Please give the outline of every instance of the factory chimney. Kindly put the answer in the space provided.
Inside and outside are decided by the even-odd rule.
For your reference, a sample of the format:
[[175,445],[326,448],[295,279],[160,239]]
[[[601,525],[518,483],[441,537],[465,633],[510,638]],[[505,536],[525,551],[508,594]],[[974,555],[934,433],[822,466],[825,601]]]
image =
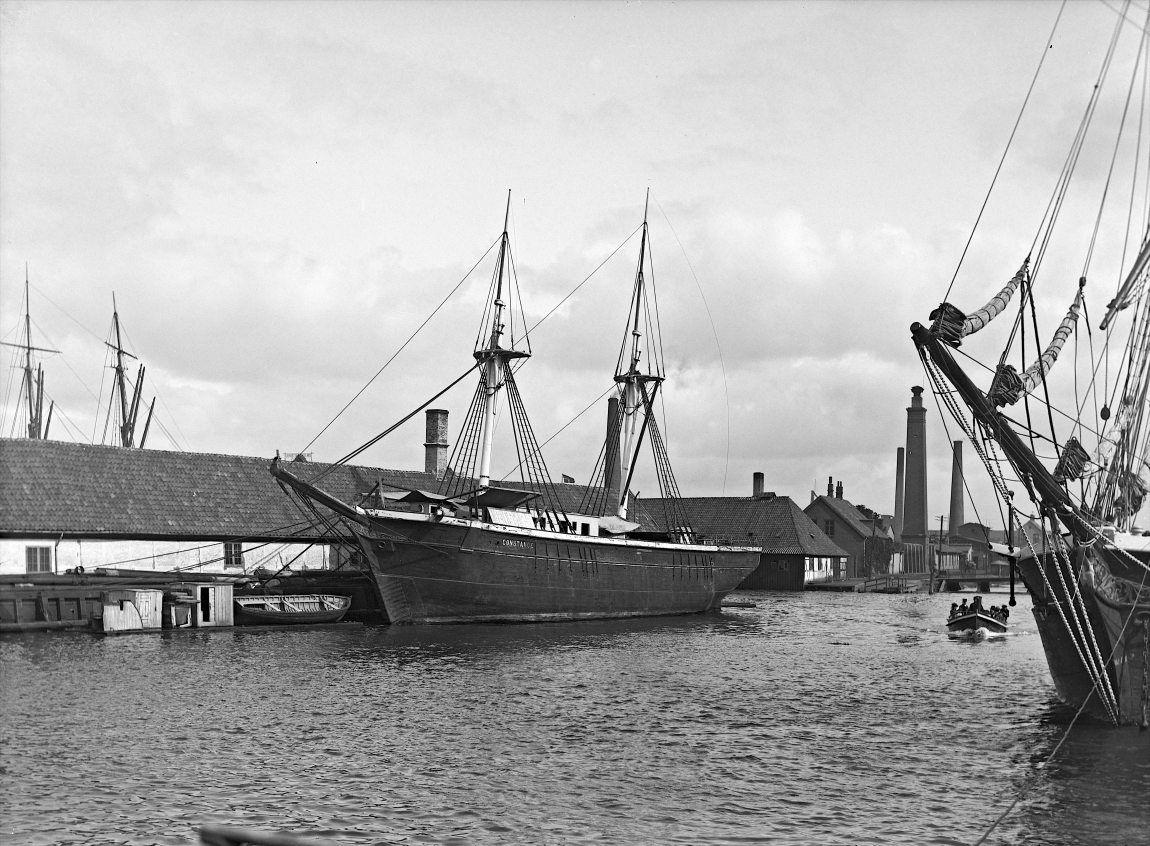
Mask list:
[[904,470],[905,448],[898,446],[896,456],[896,470],[894,520],[893,533],[896,541],[901,541],[903,526],[904,492]]
[[949,524],[949,535],[953,537],[958,527],[964,523],[964,513],[963,500],[964,486],[962,460],[962,441],[953,441],[952,471],[950,497]]
[[904,542],[925,544],[927,540],[927,517],[928,513],[926,448],[925,439],[925,420],[926,410],[922,401],[923,387],[913,386],[911,406],[907,408],[906,464],[905,468],[903,522],[902,538]]
[[761,472],[753,472],[753,497],[757,498],[762,496],[764,487],[764,474]]
[[426,414],[425,443],[425,472],[432,475],[437,479],[442,479],[445,472],[448,458],[448,411],[441,409],[427,409]]

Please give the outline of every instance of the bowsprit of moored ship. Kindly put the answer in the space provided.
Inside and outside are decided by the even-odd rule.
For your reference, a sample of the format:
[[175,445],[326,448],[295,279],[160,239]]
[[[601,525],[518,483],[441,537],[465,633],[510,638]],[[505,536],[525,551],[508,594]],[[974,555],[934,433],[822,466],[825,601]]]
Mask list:
[[[1055,687],[1064,702],[1109,722],[1150,724],[1150,536],[1138,524],[1146,498],[1150,436],[1150,298],[1147,293],[1150,237],[1146,103],[1137,103],[1136,91],[1147,97],[1147,35],[1141,34],[1123,114],[1138,115],[1133,126],[1124,119],[1105,147],[1112,177],[1125,164],[1133,175],[1124,197],[1108,177],[1087,220],[1093,223],[1081,268],[1045,268],[1058,223],[1115,53],[1109,52],[1032,247],[1017,273],[981,308],[969,315],[947,301],[931,312],[929,325],[915,323],[910,330],[931,385],[986,467],[1007,524],[1012,561],[1029,593]],[[991,377],[980,385],[952,352],[961,345],[969,358],[970,339],[999,316],[1013,316],[996,361],[982,362]],[[1097,335],[1087,325],[1090,270],[1102,245],[1115,252],[1114,265],[1125,264],[1118,274],[1118,292],[1105,306]],[[1069,301],[1060,323],[1048,337],[1039,333],[1038,282],[1048,274],[1054,283],[1078,279],[1062,289]],[[1126,223],[1107,231],[1109,202],[1119,204]],[[1122,147],[1130,132],[1141,141]]]
[[[451,385],[477,371],[479,381],[437,491],[401,490],[381,493],[379,508],[341,502],[322,490],[322,474],[306,480],[274,461],[270,472],[317,517],[356,539],[365,556],[392,623],[572,620],[694,613],[711,610],[757,566],[759,549],[698,543],[677,502],[678,489],[652,407],[664,378],[658,320],[647,285],[652,278],[645,214],[626,330],[614,377],[617,409],[598,457],[594,482],[578,504],[560,495],[552,481],[516,383],[516,373],[532,354],[529,331],[525,325],[506,217],[473,354],[475,364]],[[645,441],[651,447],[661,494],[670,500],[662,527],[642,526],[629,512],[636,460]],[[492,468],[493,444],[501,401],[506,403],[520,476],[519,484],[495,483]],[[445,393],[445,389],[404,419],[414,416]]]

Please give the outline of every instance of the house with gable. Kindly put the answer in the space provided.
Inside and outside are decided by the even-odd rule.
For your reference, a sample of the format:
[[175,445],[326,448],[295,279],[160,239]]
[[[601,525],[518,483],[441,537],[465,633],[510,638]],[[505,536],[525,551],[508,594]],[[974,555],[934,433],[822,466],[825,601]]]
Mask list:
[[827,495],[813,496],[811,501],[803,510],[824,534],[847,553],[846,565],[840,577],[848,579],[867,578],[876,574],[888,572],[895,543],[890,525],[886,518],[863,506],[857,506],[844,499],[842,481],[835,484],[832,478],[828,483]]
[[[762,490],[762,473],[755,473],[751,497],[687,497],[680,500],[684,513],[699,542],[761,547],[759,565],[738,587],[750,590],[801,590],[809,582],[830,579],[843,569],[848,553],[827,537],[792,499]],[[643,498],[638,500],[652,520],[663,513],[663,499]]]

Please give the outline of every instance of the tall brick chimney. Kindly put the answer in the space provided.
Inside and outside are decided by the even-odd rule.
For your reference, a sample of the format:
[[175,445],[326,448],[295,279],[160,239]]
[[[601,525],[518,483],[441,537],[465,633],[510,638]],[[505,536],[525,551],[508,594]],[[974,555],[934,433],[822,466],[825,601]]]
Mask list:
[[442,479],[446,469],[448,458],[448,411],[441,409],[427,409],[426,414],[425,443],[425,472],[434,475],[436,479]]
[[962,453],[962,441],[953,441],[952,471],[950,497],[949,526],[948,534],[952,536],[956,533],[957,528],[964,523],[964,489]]
[[903,529],[904,505],[904,471],[905,447],[898,447],[896,454],[896,466],[895,497],[893,534],[896,541],[901,541]]
[[762,496],[764,488],[764,474],[761,472],[753,472],[753,496],[757,498]]
[[913,386],[911,405],[907,409],[907,424],[906,457],[902,540],[906,542],[926,544],[927,538],[927,518],[928,512],[927,489],[927,466],[925,436],[925,420],[926,410],[922,401],[923,387]]

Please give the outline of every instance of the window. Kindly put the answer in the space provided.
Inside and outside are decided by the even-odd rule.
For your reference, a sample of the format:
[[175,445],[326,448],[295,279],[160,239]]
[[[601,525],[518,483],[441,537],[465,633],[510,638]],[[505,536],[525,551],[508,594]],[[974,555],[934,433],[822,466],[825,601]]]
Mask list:
[[824,533],[829,537],[834,537],[834,520],[824,520]]
[[243,568],[243,555],[241,542],[224,542],[224,564],[225,568]]
[[26,548],[26,573],[48,572],[52,572],[52,546],[30,546]]

